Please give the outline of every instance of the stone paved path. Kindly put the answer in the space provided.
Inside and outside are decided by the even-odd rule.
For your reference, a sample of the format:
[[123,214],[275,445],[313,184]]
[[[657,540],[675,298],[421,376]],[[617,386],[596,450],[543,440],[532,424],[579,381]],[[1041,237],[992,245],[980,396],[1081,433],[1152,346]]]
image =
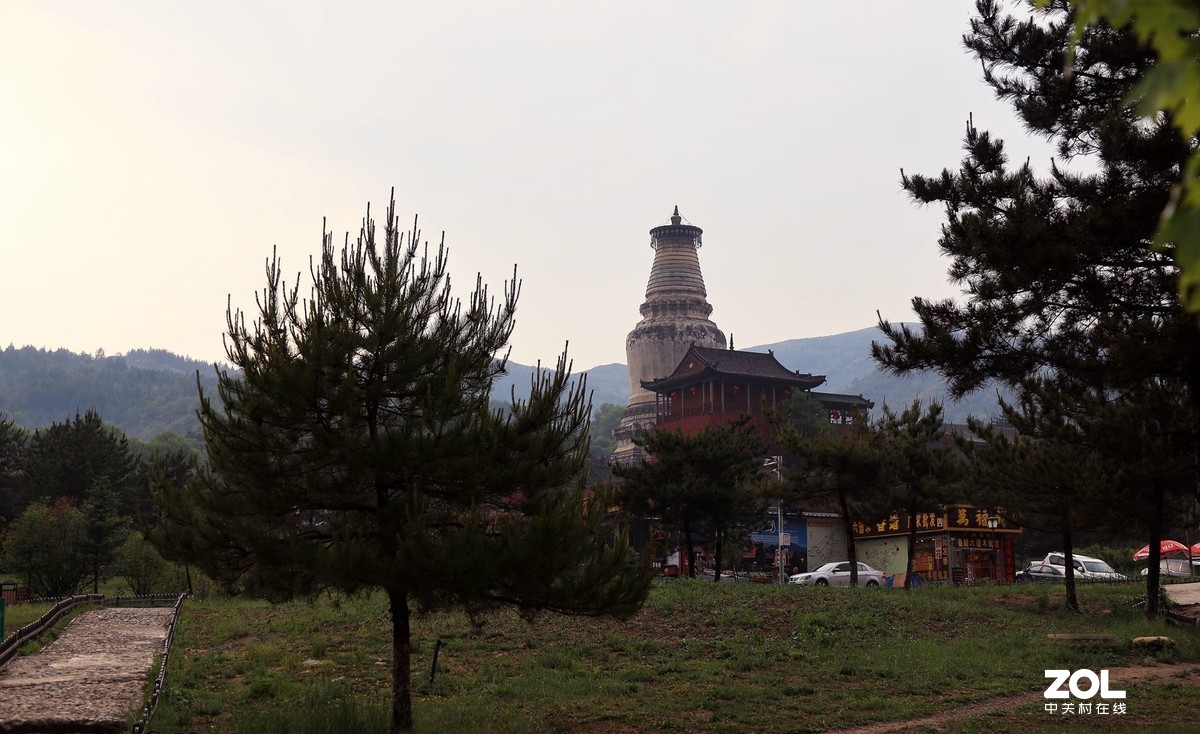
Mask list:
[[1179,584],[1169,584],[1164,586],[1165,592],[1169,599],[1174,603],[1182,606],[1200,604],[1200,583],[1181,583]]
[[126,718],[131,709],[140,710],[148,674],[156,653],[161,651],[173,610],[169,608],[112,608],[87,612],[76,617],[56,640],[37,654],[18,658],[0,673],[0,734],[23,732],[114,732],[126,730]]

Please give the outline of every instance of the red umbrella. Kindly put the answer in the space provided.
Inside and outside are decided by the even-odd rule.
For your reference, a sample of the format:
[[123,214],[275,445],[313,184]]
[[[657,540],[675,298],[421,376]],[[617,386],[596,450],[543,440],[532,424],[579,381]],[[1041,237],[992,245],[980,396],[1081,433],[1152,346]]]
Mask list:
[[1195,557],[1200,557],[1200,541],[1191,546],[1191,555]]
[[[1188,551],[1188,547],[1174,540],[1162,540],[1160,546],[1160,553],[1164,556],[1174,553],[1186,554]],[[1133,555],[1133,560],[1145,560],[1149,558],[1150,554],[1150,548],[1148,544]],[[1200,545],[1198,542],[1194,548]]]

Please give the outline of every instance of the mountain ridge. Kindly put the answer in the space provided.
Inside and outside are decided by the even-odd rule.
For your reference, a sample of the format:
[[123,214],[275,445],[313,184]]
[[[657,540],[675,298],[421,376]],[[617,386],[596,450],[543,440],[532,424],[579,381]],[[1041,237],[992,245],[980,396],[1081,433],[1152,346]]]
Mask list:
[[[0,412],[31,431],[65,420],[92,407],[133,438],[148,439],[166,430],[194,438],[199,434],[197,378],[207,394],[216,394],[214,365],[159,349],[137,349],[123,355],[77,354],[68,351],[10,347],[0,351]],[[957,402],[947,400],[946,383],[934,372],[900,376],[886,374],[870,357],[870,342],[880,333],[873,327],[833,335],[792,339],[752,347],[746,351],[772,352],[787,369],[825,375],[827,380],[816,391],[860,395],[875,402],[877,416],[885,404],[898,411],[915,400],[944,402],[948,422],[963,423],[969,414],[987,420],[999,414],[995,389],[983,389]],[[609,363],[582,371],[595,408],[608,404],[624,406],[629,398],[628,367],[622,363]],[[509,361],[506,374],[496,380],[490,397],[498,402],[527,398],[537,367]]]
[[[827,380],[814,391],[859,395],[876,403],[872,416],[881,415],[884,404],[897,412],[917,400],[923,403],[939,402],[944,405],[947,423],[965,423],[968,415],[989,421],[1000,414],[997,395],[1009,395],[1007,391],[989,385],[957,401],[950,399],[947,384],[937,373],[925,371],[902,376],[887,374],[870,356],[870,344],[881,334],[876,326],[819,337],[803,337],[753,346],[743,351],[770,352],[789,370],[824,375]],[[628,367],[619,362],[583,370],[594,407],[609,404],[625,405],[629,399]],[[509,363],[509,373],[495,383],[492,394],[493,400],[507,400],[513,389],[519,399],[529,395],[528,385],[535,369],[531,366]]]

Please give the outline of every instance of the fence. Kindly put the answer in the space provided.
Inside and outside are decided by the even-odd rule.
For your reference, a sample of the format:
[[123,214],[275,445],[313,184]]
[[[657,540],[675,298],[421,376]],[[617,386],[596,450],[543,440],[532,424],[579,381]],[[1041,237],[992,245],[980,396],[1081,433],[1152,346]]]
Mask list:
[[37,637],[50,628],[75,607],[83,604],[103,602],[104,596],[96,594],[70,597],[59,601],[36,621],[20,628],[0,642],[0,670],[7,666],[12,659],[16,657],[19,649],[24,643]]
[[183,602],[187,594],[181,594],[175,599],[174,610],[164,641],[162,653],[152,692],[149,699],[143,709],[141,719],[132,725],[131,734],[143,734],[150,718],[153,714],[163,688],[172,643]]

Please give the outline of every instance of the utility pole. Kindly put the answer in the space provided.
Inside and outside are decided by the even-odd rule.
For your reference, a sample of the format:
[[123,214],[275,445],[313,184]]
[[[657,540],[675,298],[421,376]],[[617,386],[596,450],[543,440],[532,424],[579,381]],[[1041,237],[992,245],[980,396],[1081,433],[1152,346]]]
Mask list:
[[[782,497],[778,497],[777,502],[777,562],[779,574],[779,584],[787,583],[787,578],[783,544],[784,530],[783,526],[784,520],[784,515],[782,507]],[[782,456],[770,456],[764,463],[764,467],[772,467],[780,485],[782,485]]]

